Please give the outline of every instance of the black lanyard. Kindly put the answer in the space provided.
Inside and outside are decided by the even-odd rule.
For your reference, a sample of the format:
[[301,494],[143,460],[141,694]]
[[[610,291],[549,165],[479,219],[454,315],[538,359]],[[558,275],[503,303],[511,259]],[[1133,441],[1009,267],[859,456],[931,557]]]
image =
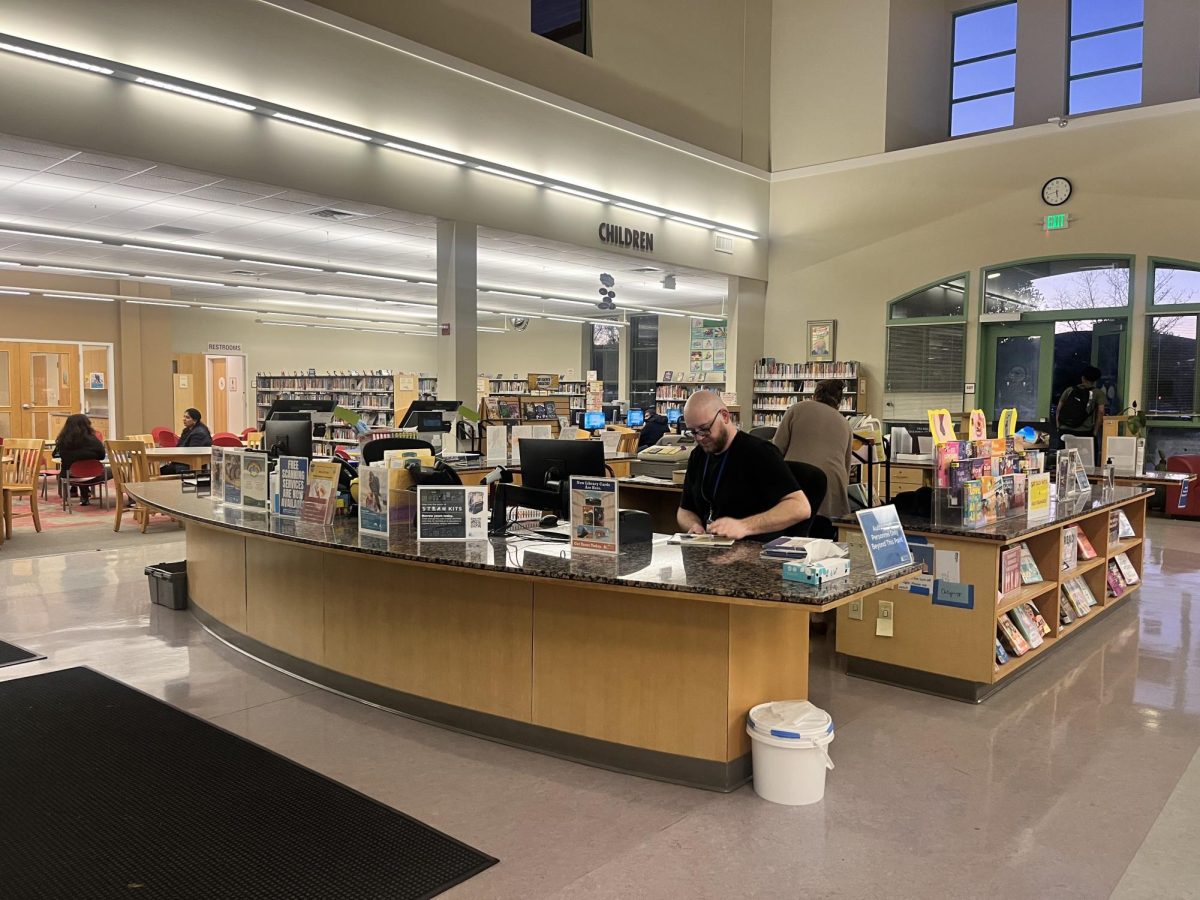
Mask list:
[[722,456],[720,467],[718,468],[711,499],[705,494],[705,486],[709,462],[711,458],[710,454],[705,454],[704,470],[702,474],[700,489],[701,499],[708,507],[706,525],[711,524],[715,518],[715,503],[724,469],[729,457],[728,449]]

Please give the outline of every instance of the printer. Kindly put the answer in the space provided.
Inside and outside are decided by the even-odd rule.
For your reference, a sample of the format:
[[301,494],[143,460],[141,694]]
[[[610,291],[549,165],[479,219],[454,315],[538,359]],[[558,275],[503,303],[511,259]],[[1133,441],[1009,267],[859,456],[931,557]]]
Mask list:
[[636,460],[630,463],[630,474],[634,476],[640,475],[656,477],[671,481],[675,470],[686,468],[689,457],[695,446],[693,439],[679,435],[667,434],[662,437],[657,444],[640,451]]

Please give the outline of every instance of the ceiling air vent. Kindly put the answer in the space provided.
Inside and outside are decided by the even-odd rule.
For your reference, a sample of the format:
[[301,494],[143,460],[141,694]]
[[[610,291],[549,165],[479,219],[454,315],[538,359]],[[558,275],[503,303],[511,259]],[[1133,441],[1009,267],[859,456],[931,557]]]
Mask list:
[[308,215],[326,220],[341,221],[362,217],[360,214],[332,208],[325,208],[306,213]]
[[631,269],[630,272],[641,274],[648,274],[660,272],[665,270],[660,268],[651,266],[644,266]]
[[231,270],[225,274],[242,278],[257,278],[265,276],[270,273],[247,270]]
[[207,233],[203,230],[171,225],[158,225],[144,230],[148,233],[162,234],[166,235],[177,236],[192,237]]

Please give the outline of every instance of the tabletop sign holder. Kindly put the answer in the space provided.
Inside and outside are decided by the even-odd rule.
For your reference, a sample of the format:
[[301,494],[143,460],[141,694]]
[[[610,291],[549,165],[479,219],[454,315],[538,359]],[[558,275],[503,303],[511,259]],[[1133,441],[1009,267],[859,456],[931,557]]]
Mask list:
[[603,478],[572,476],[570,480],[570,538],[572,551],[581,550],[600,553],[617,554],[619,550],[619,531],[618,483],[615,478]]
[[487,488],[483,486],[440,486],[418,485],[417,490],[417,541],[450,541],[465,542],[487,539],[488,520],[487,499]]
[[885,506],[859,510],[855,514],[861,528],[875,574],[879,576],[913,564],[913,556],[895,506],[890,504]]

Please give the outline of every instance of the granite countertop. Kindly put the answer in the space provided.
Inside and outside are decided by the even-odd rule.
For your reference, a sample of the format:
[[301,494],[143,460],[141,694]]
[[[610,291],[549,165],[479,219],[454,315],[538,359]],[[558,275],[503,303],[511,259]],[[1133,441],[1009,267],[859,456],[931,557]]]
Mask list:
[[359,534],[356,519],[339,517],[328,527],[222,505],[174,480],[127,485],[134,498],[178,517],[246,533],[369,555],[484,570],[514,573],[579,582],[614,585],[653,592],[663,591],[823,607],[918,570],[915,565],[877,578],[865,553],[851,553],[851,575],[819,587],[809,587],[782,580],[782,563],[760,560],[761,543],[742,541],[730,548],[685,547],[666,544],[666,536],[658,534],[652,544],[633,545],[616,556],[571,551],[568,544],[546,540],[530,532],[530,537],[464,543],[417,541],[414,529],[397,528],[389,538]]
[[[928,516],[900,515],[900,521],[905,531],[926,534],[951,536],[1007,543],[1044,529],[1103,509],[1114,508],[1132,499],[1153,496],[1153,490],[1145,487],[1115,486],[1111,500],[1101,500],[1098,488],[1087,494],[1076,496],[1060,503],[1052,495],[1049,515],[1030,520],[1026,515],[1015,516],[983,527],[971,528],[949,524],[936,524]],[[858,528],[857,518],[850,516],[837,519],[834,524],[840,527]]]

